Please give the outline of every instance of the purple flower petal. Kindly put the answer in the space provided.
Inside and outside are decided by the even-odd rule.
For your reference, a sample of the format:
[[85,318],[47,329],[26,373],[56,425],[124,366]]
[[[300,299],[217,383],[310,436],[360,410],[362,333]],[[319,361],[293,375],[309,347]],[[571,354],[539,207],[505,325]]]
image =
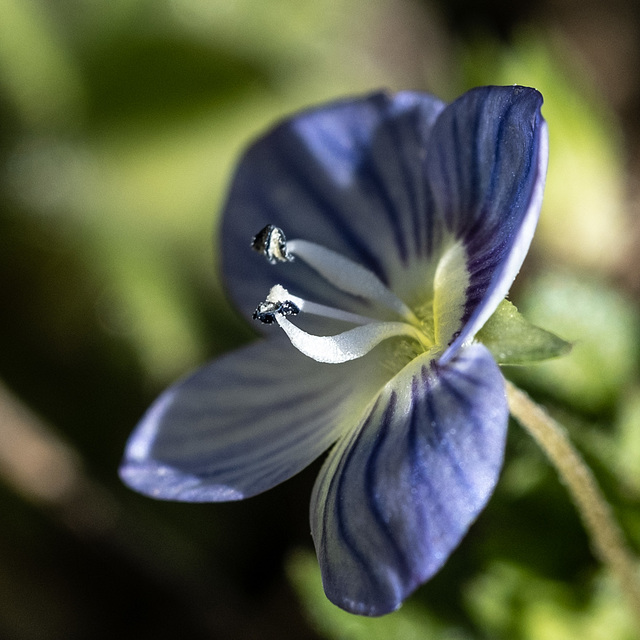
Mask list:
[[450,358],[462,343],[478,331],[507,293],[527,253],[539,216],[546,173],[548,149],[546,125],[540,113],[543,97],[533,89],[514,87],[481,87],[468,92],[445,109],[434,126],[426,162],[426,178],[434,197],[435,217],[444,222],[445,232],[462,241],[466,254],[466,269],[469,281],[460,326],[461,330],[445,357]]
[[367,364],[364,359],[338,367],[320,364],[298,352],[283,338],[260,341],[217,360],[165,391],[146,413],[129,440],[120,473],[125,483],[140,492],[156,498],[196,502],[237,500],[265,491],[300,471],[322,453],[354,422],[381,383],[381,371],[374,370],[373,375],[364,375]]
[[441,567],[485,505],[493,491],[502,465],[508,418],[508,411],[502,376],[488,351],[481,344],[463,348],[445,367],[430,363],[427,356],[420,358],[407,367],[383,389],[358,428],[345,436],[330,454],[316,483],[311,508],[312,531],[322,570],[324,587],[329,599],[346,610],[363,615],[381,615],[395,610],[408,595]]
[[358,99],[333,103],[298,115],[282,123],[250,148],[239,165],[225,209],[222,228],[224,273],[230,292],[238,306],[248,315],[276,281],[301,297],[361,313],[367,310],[354,297],[337,291],[300,261],[272,267],[248,248],[251,238],[268,223],[281,227],[288,238],[298,237],[314,241],[354,260],[374,273],[388,285],[393,271],[398,271],[423,249],[421,240],[430,210],[422,168],[427,141],[435,119],[445,106],[441,101],[429,95],[404,92],[392,96],[381,93]]
[[[338,439],[315,485],[311,509],[312,529],[328,598],[351,612],[377,616],[391,611],[441,567],[489,499],[497,481],[504,451],[508,414],[503,378],[485,346],[468,343],[506,294],[529,247],[538,217],[547,163],[547,135],[538,91],[521,87],[486,87],[472,90],[447,107],[429,94],[380,94],[331,104],[284,121],[250,148],[240,164],[231,189],[222,224],[222,264],[231,295],[248,316],[277,282],[309,312],[295,318],[310,335],[295,333],[320,362],[340,360],[323,346],[369,335],[368,317],[391,326],[385,313],[400,316],[425,335],[389,339],[359,359],[339,365],[320,364],[296,351],[281,334],[222,358],[167,390],[148,411],[129,441],[120,475],[131,487],[154,497],[187,501],[237,500],[264,491],[298,472]],[[319,244],[347,259],[304,242],[290,243],[293,261],[272,265],[250,248],[251,238],[268,224],[277,225],[288,237]],[[355,315],[359,314],[357,333],[333,332],[331,323],[353,323]],[[313,329],[314,317],[323,324],[320,339]],[[278,304],[294,304],[274,295]]]
[[456,340],[446,359],[486,321],[508,290],[528,249],[539,214],[547,162],[546,127],[540,113],[542,98],[536,90],[522,87],[485,87],[472,90],[447,107],[434,97],[418,93],[382,94],[332,104],[297,115],[281,124],[249,148],[238,169],[223,217],[223,268],[231,295],[247,315],[276,281],[299,296],[366,315],[367,304],[336,290],[300,261],[272,267],[248,249],[251,237],[268,223],[280,226],[289,238],[298,237],[314,241],[348,257],[372,271],[406,303],[426,303],[435,262],[453,239],[463,242],[467,260],[460,267],[471,272],[467,290],[451,303],[460,329],[447,336],[447,343]]

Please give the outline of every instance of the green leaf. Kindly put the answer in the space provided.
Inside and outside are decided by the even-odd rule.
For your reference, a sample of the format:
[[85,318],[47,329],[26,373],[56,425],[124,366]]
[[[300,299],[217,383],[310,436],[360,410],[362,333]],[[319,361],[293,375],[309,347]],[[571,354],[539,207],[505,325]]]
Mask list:
[[509,300],[503,300],[495,312],[476,336],[490,351],[499,364],[508,365],[525,365],[558,357],[566,354],[573,348],[570,343],[547,331],[529,323]]

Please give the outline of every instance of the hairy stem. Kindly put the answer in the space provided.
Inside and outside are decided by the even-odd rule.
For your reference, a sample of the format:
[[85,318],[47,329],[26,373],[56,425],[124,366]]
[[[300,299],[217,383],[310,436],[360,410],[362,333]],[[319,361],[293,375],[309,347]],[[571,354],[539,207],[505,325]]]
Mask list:
[[536,441],[555,467],[566,486],[576,506],[591,540],[593,552],[611,571],[616,577],[624,594],[628,599],[640,630],[640,583],[636,559],[627,546],[622,533],[614,517],[610,506],[604,497],[591,471],[569,440],[561,426],[557,423],[539,406],[530,399],[528,395],[507,381],[506,386],[511,413]]

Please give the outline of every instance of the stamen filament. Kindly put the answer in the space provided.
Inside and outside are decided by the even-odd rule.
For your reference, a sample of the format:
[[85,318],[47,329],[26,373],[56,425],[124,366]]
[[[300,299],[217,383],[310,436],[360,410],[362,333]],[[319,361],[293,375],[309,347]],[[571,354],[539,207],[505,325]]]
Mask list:
[[275,285],[271,289],[267,297],[267,302],[280,303],[290,302],[294,304],[300,312],[302,311],[314,315],[339,320],[358,325],[364,325],[376,322],[374,319],[325,305],[309,301],[289,293],[285,288],[280,285]]
[[303,331],[292,323],[283,315],[277,314],[275,318],[280,327],[284,330],[294,347],[309,357],[319,362],[328,363],[343,363],[364,356],[377,345],[386,339],[399,336],[408,336],[414,338],[427,348],[432,346],[424,344],[424,336],[414,326],[399,322],[375,322],[354,328],[333,336],[316,336]]
[[[254,318],[266,324],[277,322],[287,335],[293,346],[307,356],[324,363],[340,363],[361,357],[366,354],[381,342],[389,338],[400,336],[407,336],[416,340],[426,350],[432,349],[433,345],[426,335],[416,327],[405,322],[382,322],[309,301],[292,295],[282,285],[276,285],[271,288],[265,302],[261,303],[254,313]],[[299,314],[302,310],[317,315],[362,325],[336,335],[326,336],[318,336],[307,333],[289,321],[286,316]]]
[[414,325],[419,326],[419,321],[411,309],[392,292],[384,284],[375,274],[355,262],[336,252],[315,243],[300,239],[295,239],[287,242],[287,251],[302,260],[337,288],[345,292],[363,298],[375,301],[398,314],[398,315]]
[[298,257],[335,287],[340,290],[363,299],[375,302],[397,314],[406,321],[417,327],[421,326],[420,321],[410,308],[391,291],[374,273],[350,259],[330,249],[309,241],[298,239],[287,242],[284,232],[274,225],[270,224],[257,233],[252,240],[251,247],[265,256],[270,263],[289,262]]
[[343,321],[354,324],[361,325],[371,324],[372,322],[376,322],[374,319],[364,316],[345,311],[317,303],[302,300],[296,297],[292,297],[293,300],[301,300],[303,304],[299,307],[301,311],[318,316],[320,316]]

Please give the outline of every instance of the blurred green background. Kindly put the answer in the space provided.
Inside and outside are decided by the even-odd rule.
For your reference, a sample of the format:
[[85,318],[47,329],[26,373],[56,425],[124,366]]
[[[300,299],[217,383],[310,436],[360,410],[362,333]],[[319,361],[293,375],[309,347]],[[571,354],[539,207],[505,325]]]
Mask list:
[[528,84],[543,91],[552,144],[548,185],[539,234],[510,298],[531,320],[576,343],[571,355],[557,362],[504,372],[545,404],[561,420],[594,469],[634,550],[640,547],[639,209],[640,7],[634,0],[587,1],[415,0],[0,0],[0,498],[4,516],[0,534],[0,638],[11,640],[190,638],[327,638],[615,640],[637,637],[617,586],[595,561],[572,504],[538,448],[512,424],[504,472],[494,498],[442,571],[393,615],[369,621],[342,613],[323,598],[309,533],[308,500],[318,464],[273,491],[242,503],[203,505],[157,503],[122,487],[116,473],[126,438],[151,400],[175,378],[208,359],[251,339],[251,329],[227,304],[217,270],[217,219],[235,161],[250,140],[281,116],[320,101],[379,88],[427,90],[449,99],[478,84]]

